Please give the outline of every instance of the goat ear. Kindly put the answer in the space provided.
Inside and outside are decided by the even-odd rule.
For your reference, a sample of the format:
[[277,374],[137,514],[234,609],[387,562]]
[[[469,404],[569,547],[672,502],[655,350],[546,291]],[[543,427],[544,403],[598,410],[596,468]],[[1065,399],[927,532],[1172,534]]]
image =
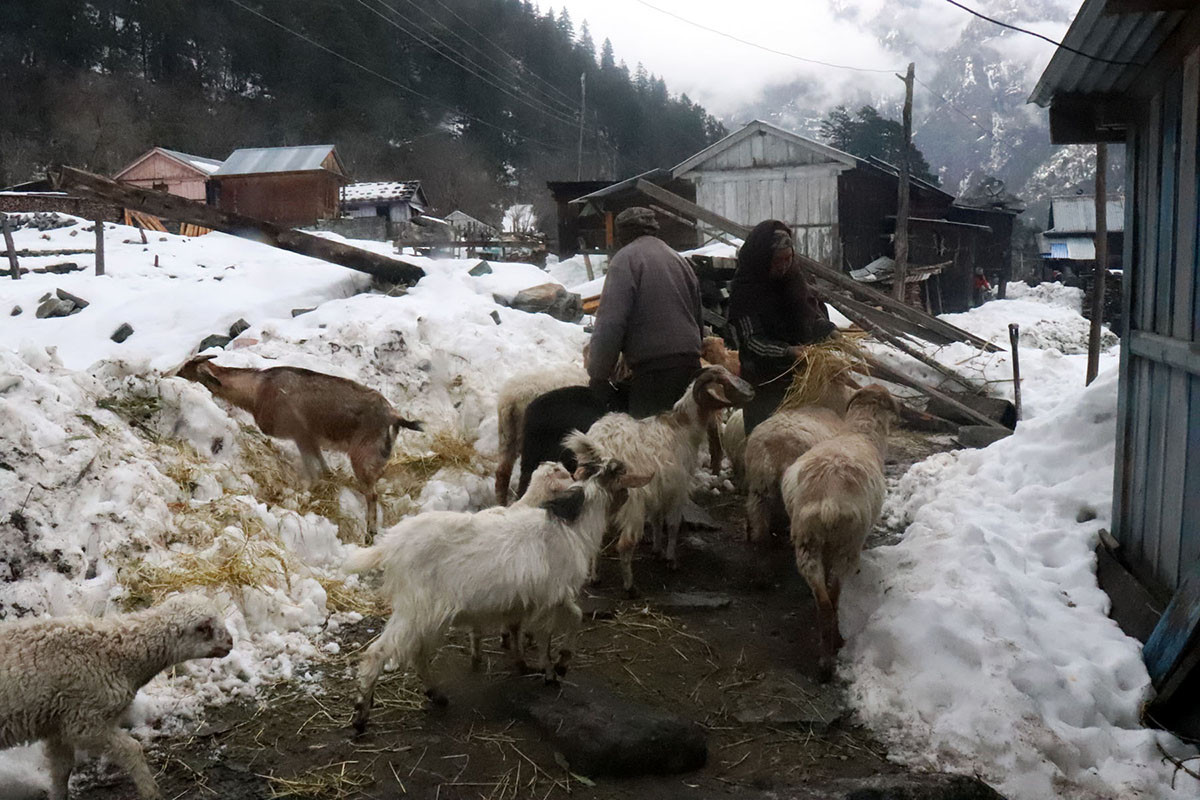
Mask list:
[[726,390],[724,382],[718,381],[713,381],[704,386],[704,391],[707,395],[718,403],[724,406],[732,406],[733,404],[729,399]]
[[583,486],[572,486],[562,492],[557,493],[548,500],[541,504],[541,508],[560,521],[569,523],[577,520],[582,512],[585,500]]
[[633,489],[640,488],[648,484],[652,480],[652,475],[634,475],[626,474],[621,476],[618,482],[620,487],[626,489]]

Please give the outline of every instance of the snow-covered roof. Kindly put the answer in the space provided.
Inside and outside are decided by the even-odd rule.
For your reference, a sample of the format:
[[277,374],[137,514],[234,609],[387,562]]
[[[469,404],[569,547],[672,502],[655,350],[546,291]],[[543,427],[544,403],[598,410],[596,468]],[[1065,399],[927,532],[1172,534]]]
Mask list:
[[341,202],[346,203],[358,203],[391,202],[411,200],[420,190],[420,181],[406,181],[404,182],[363,182],[350,184],[341,188]]
[[[1076,195],[1076,196],[1053,198],[1051,202],[1050,220],[1051,226],[1045,233],[1052,237],[1056,234],[1094,233],[1096,228],[1095,199],[1093,195]],[[1107,225],[1109,232],[1124,232],[1124,198],[1109,198],[1106,207]]]
[[263,148],[242,148],[233,152],[213,175],[218,177],[236,175],[315,171],[324,169],[323,163],[332,153],[337,163],[339,173],[345,173],[332,144],[303,146]]
[[189,154],[164,148],[158,148],[159,150],[177,159],[185,162],[196,168],[209,174],[211,174],[221,167],[223,162],[217,159],[213,159]]

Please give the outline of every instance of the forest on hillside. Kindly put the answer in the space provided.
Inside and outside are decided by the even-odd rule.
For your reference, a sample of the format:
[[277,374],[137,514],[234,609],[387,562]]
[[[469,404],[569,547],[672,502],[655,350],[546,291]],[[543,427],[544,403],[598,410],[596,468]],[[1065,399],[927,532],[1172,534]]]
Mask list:
[[[6,89],[0,123],[0,186],[27,179],[54,163],[67,163],[110,174],[153,145],[222,159],[238,147],[334,143],[354,180],[422,180],[437,211],[460,209],[492,219],[506,202],[545,195],[544,181],[624,177],[655,166],[671,166],[723,136],[724,126],[685,96],[672,96],[663,79],[620,61],[607,40],[597,47],[584,23],[577,28],[567,12],[542,11],[524,0],[88,0],[8,0],[0,33],[0,84]],[[578,160],[581,74],[587,77],[581,168]]]

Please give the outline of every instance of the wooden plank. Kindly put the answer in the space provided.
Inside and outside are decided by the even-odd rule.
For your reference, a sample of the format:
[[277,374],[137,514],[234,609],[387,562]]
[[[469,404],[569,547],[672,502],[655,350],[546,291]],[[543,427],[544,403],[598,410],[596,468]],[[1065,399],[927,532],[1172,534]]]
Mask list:
[[1177,186],[1179,167],[1179,130],[1181,111],[1179,104],[1181,100],[1182,74],[1167,83],[1163,91],[1163,142],[1160,160],[1161,166],[1158,230],[1158,255],[1154,287],[1155,297],[1155,318],[1152,330],[1163,335],[1171,335],[1173,304],[1172,300],[1175,264]]
[[95,266],[95,275],[100,276],[105,275],[104,228],[104,220],[98,217],[94,222],[95,244],[94,264]]
[[1144,643],[1153,632],[1167,603],[1160,600],[1119,560],[1120,552],[1112,552],[1102,543],[1096,547],[1098,584],[1111,600],[1109,616],[1116,621],[1124,632]]
[[1200,210],[1197,206],[1197,161],[1200,135],[1200,48],[1190,54],[1184,64],[1182,84],[1182,117],[1181,124],[1178,189],[1176,269],[1171,330],[1170,334],[1179,339],[1192,339],[1192,313],[1197,272],[1197,221]]
[[206,204],[161,192],[120,184],[103,177],[62,165],[51,172],[56,187],[76,195],[112,202],[122,207],[154,214],[179,222],[188,222],[239,236],[250,237],[282,249],[323,260],[391,281],[412,284],[425,275],[424,270],[413,264],[259,220],[223,211]]
[[[1121,313],[1123,336],[1127,342],[1133,303],[1134,285],[1140,251],[1139,242],[1142,231],[1140,221],[1140,204],[1145,195],[1141,191],[1145,170],[1145,133],[1142,126],[1133,126],[1129,131],[1126,148],[1127,158],[1127,184],[1135,189],[1126,196],[1123,250],[1123,263],[1127,272],[1122,282]],[[1113,487],[1113,531],[1118,540],[1124,540],[1132,535],[1129,521],[1131,478],[1133,455],[1131,388],[1133,375],[1130,347],[1120,347],[1116,442]]]
[[9,274],[14,281],[20,279],[20,270],[17,253],[12,235],[10,222],[7,214],[0,212],[0,231],[3,237],[9,263]]
[[1189,377],[1184,371],[1160,367],[1166,375],[1167,390],[1163,399],[1166,409],[1160,520],[1160,547],[1157,571],[1167,577],[1170,585],[1177,586],[1187,565],[1180,563],[1181,541],[1185,533],[1182,527],[1183,503],[1185,488],[1187,431],[1190,423],[1189,410]]
[[916,325],[901,317],[878,311],[875,307],[833,291],[827,291],[822,293],[824,299],[844,314],[849,317],[848,311],[867,316],[875,322],[885,324],[894,332],[912,335],[940,346],[952,343],[953,339],[928,330],[922,326]]
[[1128,336],[1128,347],[1133,354],[1194,375],[1200,375],[1200,341],[1194,342],[1180,340],[1142,331],[1135,331]]
[[1159,208],[1162,166],[1160,162],[1161,147],[1162,97],[1161,93],[1153,98],[1150,104],[1147,131],[1147,166],[1145,192],[1146,203],[1142,210],[1145,215],[1142,230],[1143,255],[1133,277],[1139,282],[1136,297],[1136,314],[1130,328],[1154,332],[1154,304],[1158,259],[1157,248],[1159,240],[1158,234]]
[[1008,431],[1009,429],[997,421],[992,419],[965,405],[956,399],[925,383],[893,369],[869,354],[864,356],[873,376],[914,389],[929,397],[935,398],[945,403],[966,416],[974,420],[979,424]]
[[1185,675],[1180,675],[1182,663],[1191,654],[1200,652],[1200,562],[1191,566],[1187,577],[1173,597],[1143,649],[1143,657],[1153,683],[1160,692],[1155,702],[1164,703],[1169,702],[1172,689],[1178,687]]
[[749,234],[751,227],[737,223],[727,218],[699,206],[673,193],[643,179],[638,179],[636,189],[652,198],[687,215],[744,239]]
[[1176,586],[1176,579],[1163,573],[1161,559],[1163,544],[1163,532],[1161,527],[1165,448],[1168,423],[1166,403],[1166,379],[1168,368],[1159,364],[1150,363],[1150,390],[1146,400],[1150,408],[1147,432],[1148,444],[1147,457],[1144,468],[1146,472],[1145,495],[1145,507],[1142,526],[1146,550],[1146,559],[1156,577],[1172,588]]
[[1185,488],[1181,525],[1183,533],[1180,550],[1180,564],[1200,563],[1200,492],[1194,489],[1200,485],[1200,425],[1196,421],[1200,414],[1200,377],[1192,376],[1189,380],[1189,410],[1187,418],[1190,422],[1186,433],[1187,439],[1185,448],[1186,458],[1185,474],[1183,484]]

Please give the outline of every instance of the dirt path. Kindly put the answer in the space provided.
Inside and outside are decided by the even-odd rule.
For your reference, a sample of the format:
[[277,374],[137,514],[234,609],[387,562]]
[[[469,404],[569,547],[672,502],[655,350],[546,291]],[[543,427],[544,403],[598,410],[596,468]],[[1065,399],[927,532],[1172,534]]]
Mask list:
[[[438,659],[452,703],[443,711],[427,711],[413,677],[392,672],[381,681],[370,731],[356,740],[349,729],[356,655],[382,624],[370,618],[343,631],[341,654],[328,661],[299,667],[315,680],[282,683],[251,702],[240,702],[212,711],[203,727],[189,738],[165,739],[148,749],[166,798],[265,798],[269,797],[372,798],[410,796],[422,798],[589,797],[600,798],[739,797],[796,796],[846,778],[901,774],[877,741],[851,722],[840,687],[816,685],[817,636],[813,600],[795,570],[787,543],[752,549],[743,542],[743,498],[724,494],[705,505],[722,529],[686,533],[679,572],[671,574],[644,549],[634,568],[646,596],[638,602],[613,600],[618,579],[615,560],[605,558],[590,606],[605,613],[586,623],[567,682],[606,689],[627,699],[699,721],[708,734],[708,764],[698,772],[668,777],[592,781],[573,775],[534,726],[512,720],[498,705],[498,686],[511,680],[497,640],[487,641],[487,666],[479,673],[469,672],[465,635],[455,634]],[[947,441],[901,433],[894,441],[889,477],[898,477],[912,463],[949,446]],[[75,790],[101,800],[131,800],[137,795],[125,776],[93,769],[81,776]],[[879,530],[872,544],[894,539],[896,532]]]

